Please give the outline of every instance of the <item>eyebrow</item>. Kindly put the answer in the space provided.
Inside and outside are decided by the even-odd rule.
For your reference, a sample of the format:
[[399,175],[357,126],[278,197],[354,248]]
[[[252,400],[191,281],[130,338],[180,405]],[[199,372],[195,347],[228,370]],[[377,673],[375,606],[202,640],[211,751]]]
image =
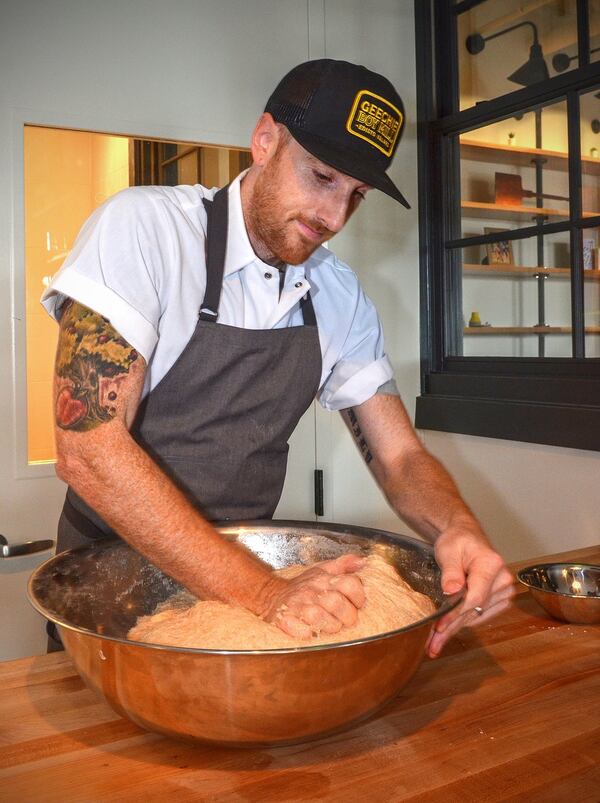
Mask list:
[[[339,175],[343,177],[353,179],[353,177],[323,162],[309,152],[305,150],[308,165],[319,170],[324,173],[328,172],[334,175]],[[368,191],[374,189],[374,187],[365,182],[361,182],[355,189],[357,190],[362,188]],[[354,180],[359,181],[359,179],[355,179]]]

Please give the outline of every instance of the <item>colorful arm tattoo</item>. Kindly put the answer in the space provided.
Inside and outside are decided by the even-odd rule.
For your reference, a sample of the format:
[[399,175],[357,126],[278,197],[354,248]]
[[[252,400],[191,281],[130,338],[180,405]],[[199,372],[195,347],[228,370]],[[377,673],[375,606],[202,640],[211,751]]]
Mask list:
[[69,300],[64,305],[60,325],[61,329],[56,360],[57,387],[56,406],[56,424],[64,430],[87,431],[113,419],[117,412],[117,405],[131,366],[138,358],[138,353],[120,336],[107,319],[78,303]]

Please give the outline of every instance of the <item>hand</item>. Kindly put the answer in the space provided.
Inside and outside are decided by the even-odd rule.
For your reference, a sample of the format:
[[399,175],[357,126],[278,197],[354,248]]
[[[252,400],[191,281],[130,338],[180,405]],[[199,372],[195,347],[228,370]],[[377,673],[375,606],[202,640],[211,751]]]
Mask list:
[[357,611],[365,602],[364,589],[360,578],[354,573],[364,565],[365,559],[354,555],[345,555],[336,559],[319,563],[291,579],[277,578],[277,583],[271,586],[263,618],[275,624],[291,636],[301,639],[309,639],[315,634],[326,633],[331,634],[339,632],[344,626],[352,626],[357,621]]
[[483,533],[473,521],[462,526],[450,528],[440,535],[435,544],[435,557],[442,571],[441,585],[445,594],[452,594],[466,587],[466,593],[461,603],[438,621],[427,646],[428,655],[433,658],[438,656],[446,642],[465,625],[477,625],[489,620],[508,607],[514,592],[513,579],[499,554],[493,549]]

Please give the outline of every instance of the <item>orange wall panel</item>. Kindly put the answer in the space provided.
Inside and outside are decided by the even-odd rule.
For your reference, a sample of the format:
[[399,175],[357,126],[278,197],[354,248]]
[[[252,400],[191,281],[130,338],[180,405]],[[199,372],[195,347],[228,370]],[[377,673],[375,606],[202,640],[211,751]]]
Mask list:
[[25,185],[26,326],[28,457],[29,462],[46,462],[54,459],[52,380],[58,328],[39,303],[40,297],[51,276],[57,272],[74,242],[79,229],[92,211],[109,197],[129,184],[128,138],[94,133],[26,126],[24,133]]

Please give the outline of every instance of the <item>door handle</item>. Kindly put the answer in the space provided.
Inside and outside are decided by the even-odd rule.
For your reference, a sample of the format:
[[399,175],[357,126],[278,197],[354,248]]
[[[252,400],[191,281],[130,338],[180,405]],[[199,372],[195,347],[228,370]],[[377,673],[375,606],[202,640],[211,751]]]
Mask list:
[[32,554],[50,549],[54,546],[54,540],[48,540],[30,541],[19,544],[10,545],[5,537],[0,534],[0,558],[8,558]]

